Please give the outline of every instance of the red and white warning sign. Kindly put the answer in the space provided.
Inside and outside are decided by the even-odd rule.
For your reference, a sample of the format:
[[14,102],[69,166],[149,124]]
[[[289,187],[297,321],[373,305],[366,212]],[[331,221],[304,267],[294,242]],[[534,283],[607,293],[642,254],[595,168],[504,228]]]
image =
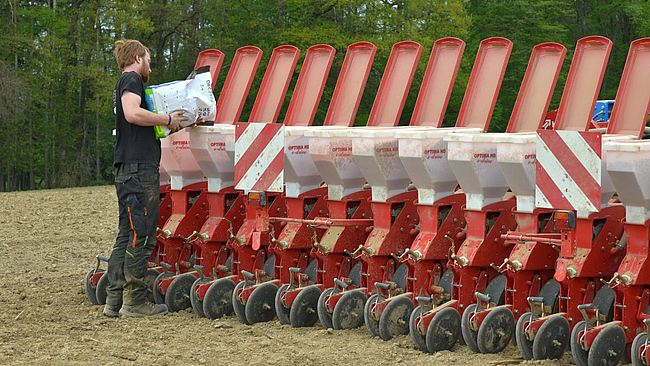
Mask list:
[[600,210],[601,174],[601,156],[602,134],[597,132],[538,130],[536,153],[537,157],[536,174],[536,206],[543,208],[596,212]]
[[282,124],[272,123],[236,123],[235,134],[235,189],[250,191],[283,192],[284,158],[284,128]]

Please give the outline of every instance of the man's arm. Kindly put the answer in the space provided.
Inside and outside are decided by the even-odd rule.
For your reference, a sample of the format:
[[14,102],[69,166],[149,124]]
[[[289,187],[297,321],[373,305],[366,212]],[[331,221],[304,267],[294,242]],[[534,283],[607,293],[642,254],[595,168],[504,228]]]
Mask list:
[[[149,126],[167,126],[169,122],[169,116],[154,113],[140,107],[141,99],[139,95],[126,90],[124,90],[121,97],[122,105],[125,117],[128,122],[136,125],[148,127]],[[182,116],[183,111],[177,111],[170,114],[171,118],[171,122],[170,129],[175,132],[182,128],[181,123],[189,119],[186,117]]]

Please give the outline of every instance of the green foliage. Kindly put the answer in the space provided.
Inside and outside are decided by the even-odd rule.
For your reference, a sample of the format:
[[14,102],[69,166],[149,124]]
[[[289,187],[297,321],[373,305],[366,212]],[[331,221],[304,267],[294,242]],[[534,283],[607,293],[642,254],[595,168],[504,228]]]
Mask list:
[[226,56],[215,90],[218,97],[235,51],[241,46],[254,45],[265,51],[240,120],[247,120],[273,48],[285,44],[294,45],[303,51],[279,117],[283,119],[307,50],[310,46],[321,43],[333,45],[337,52],[314,123],[322,124],[348,45],[358,41],[370,41],[378,47],[377,53],[355,123],[362,126],[368,119],[392,45],[403,40],[415,41],[423,45],[423,52],[399,123],[406,126],[409,122],[434,41],[443,37],[457,37],[466,41],[467,45],[445,118],[445,127],[455,124],[480,41],[489,37],[499,36],[512,39],[514,46],[493,115],[490,130],[505,131],[532,48],[542,42],[558,42],[567,47],[567,55],[551,106],[557,109],[576,41],[584,36],[598,34],[612,39],[614,47],[601,92],[601,99],[614,99],[630,42],[650,32],[650,7],[647,0],[272,0],[146,0],[138,2],[118,0],[52,0],[18,1],[0,0],[0,88],[0,123],[3,133],[0,137],[0,191],[109,183],[112,174],[113,130],[112,92],[119,73],[112,53],[114,42],[122,37],[139,39],[151,49],[152,58],[151,84],[184,78],[193,68],[198,52],[210,48],[220,49]]

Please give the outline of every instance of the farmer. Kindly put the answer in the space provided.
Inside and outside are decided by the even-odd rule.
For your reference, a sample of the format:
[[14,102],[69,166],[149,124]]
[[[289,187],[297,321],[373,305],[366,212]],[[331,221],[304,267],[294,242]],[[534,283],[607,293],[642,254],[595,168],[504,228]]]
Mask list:
[[129,39],[116,41],[114,53],[119,67],[122,73],[117,82],[113,95],[115,119],[116,137],[114,156],[115,176],[114,180],[119,206],[119,231],[109,259],[108,270],[109,284],[107,288],[107,299],[103,314],[109,317],[140,317],[165,314],[168,310],[165,304],[153,304],[147,300],[148,287],[145,281],[148,260],[156,243],[156,233],[159,211],[159,166],[161,155],[160,141],[155,138],[154,126],[168,126],[173,133],[182,128],[181,123],[188,119],[177,112],[166,115],[152,113],[146,109],[144,84],[148,82],[150,73],[150,50],[138,41]]

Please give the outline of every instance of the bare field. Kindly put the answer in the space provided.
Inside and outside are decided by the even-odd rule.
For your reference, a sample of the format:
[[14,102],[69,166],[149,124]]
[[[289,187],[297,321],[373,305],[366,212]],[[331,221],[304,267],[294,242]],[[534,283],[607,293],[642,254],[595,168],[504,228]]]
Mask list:
[[110,319],[103,316],[101,307],[91,305],[83,291],[83,276],[94,264],[94,254],[108,255],[116,234],[117,222],[117,204],[113,186],[7,193],[0,194],[0,364],[23,365],[58,365],[81,364],[137,365],[208,364],[245,365],[386,365],[392,364],[433,365],[566,365],[574,363],[569,352],[559,361],[523,362],[512,344],[500,355],[475,355],[465,346],[457,346],[453,351],[430,355],[416,350],[409,336],[402,336],[388,342],[370,336],[365,328],[349,331],[324,330],[320,325],[309,328],[294,329],[277,321],[249,326],[243,325],[233,316],[213,321],[200,318],[189,310],[152,319]]

